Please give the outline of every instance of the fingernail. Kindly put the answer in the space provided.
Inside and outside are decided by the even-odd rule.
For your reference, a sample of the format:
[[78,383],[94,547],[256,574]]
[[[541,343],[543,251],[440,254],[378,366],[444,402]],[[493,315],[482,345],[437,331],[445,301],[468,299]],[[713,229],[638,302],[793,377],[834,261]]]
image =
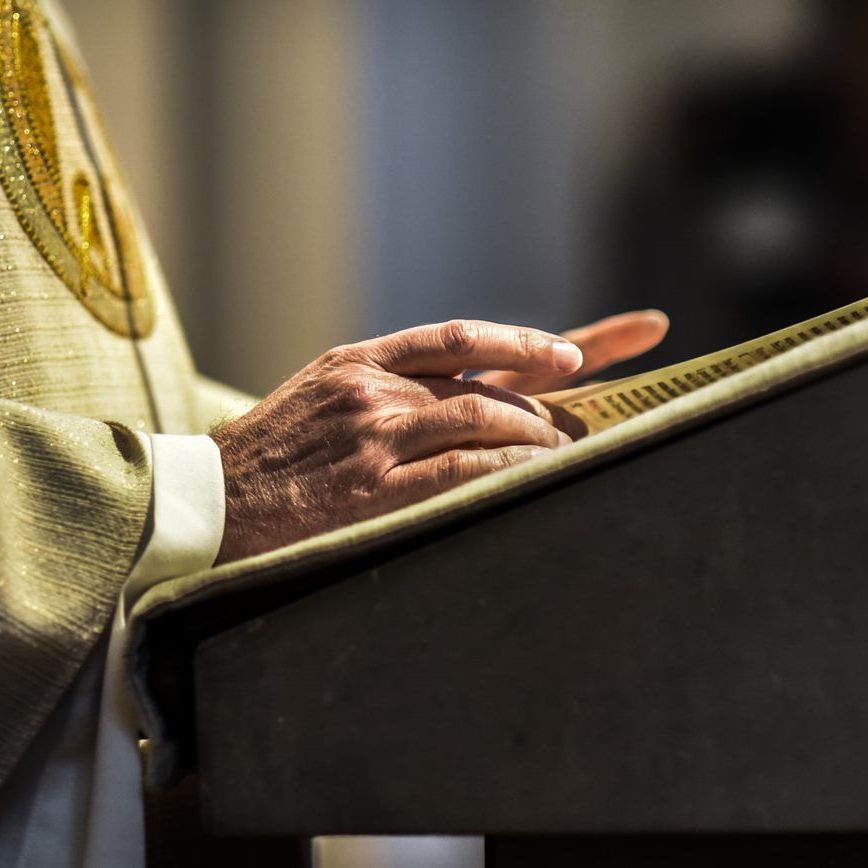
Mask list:
[[564,432],[559,430],[558,433],[558,437],[560,446],[564,446],[572,444],[573,442],[572,438]]
[[576,371],[582,363],[582,354],[578,347],[568,341],[560,340],[553,343],[553,357],[558,368],[565,373],[570,373]]
[[648,309],[643,312],[664,321],[668,322],[669,319],[666,313],[658,309]]

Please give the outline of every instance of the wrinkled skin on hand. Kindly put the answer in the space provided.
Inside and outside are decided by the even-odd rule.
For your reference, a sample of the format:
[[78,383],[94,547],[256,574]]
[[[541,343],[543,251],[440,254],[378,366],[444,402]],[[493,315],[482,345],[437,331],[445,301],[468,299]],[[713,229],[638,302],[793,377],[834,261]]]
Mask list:
[[[517,391],[550,391],[573,383],[583,360],[576,343],[586,346],[584,373],[593,373],[608,364],[635,355],[656,344],[666,332],[666,319],[659,313],[625,314],[567,335],[569,340],[532,329],[463,320],[420,327],[327,352],[281,386],[247,414],[212,433],[221,451],[226,487],[226,523],[218,563],[268,550],[416,502],[475,478],[543,454],[584,435],[580,421]],[[493,369],[475,381],[459,379],[465,370]]]

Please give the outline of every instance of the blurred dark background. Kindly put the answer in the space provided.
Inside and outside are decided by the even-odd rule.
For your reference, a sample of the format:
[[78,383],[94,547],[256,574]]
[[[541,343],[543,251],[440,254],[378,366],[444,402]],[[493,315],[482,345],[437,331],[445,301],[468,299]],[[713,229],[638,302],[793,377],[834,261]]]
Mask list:
[[641,366],[661,364],[710,350],[868,295],[868,3],[839,0],[231,0],[67,0],[113,135],[157,246],[201,369],[248,390],[263,392],[331,345],[426,321],[465,316],[530,323],[554,330],[626,308],[660,307],[672,316],[672,337]]

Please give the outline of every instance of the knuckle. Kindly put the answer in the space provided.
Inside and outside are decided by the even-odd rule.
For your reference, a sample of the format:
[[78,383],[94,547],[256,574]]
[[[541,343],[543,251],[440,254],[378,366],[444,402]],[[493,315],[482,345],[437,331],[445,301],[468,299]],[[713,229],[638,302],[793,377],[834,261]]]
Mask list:
[[360,489],[372,497],[376,497],[385,477],[394,465],[393,458],[386,444],[369,439],[360,446],[357,456],[355,480]]
[[379,392],[379,387],[376,382],[368,378],[363,376],[359,377],[354,377],[348,380],[344,387],[350,400],[361,409],[369,409],[375,405]]
[[365,354],[363,348],[357,344],[344,344],[332,348],[327,351],[320,357],[320,361],[327,367],[332,368],[339,368],[354,364],[362,364],[365,360]]
[[451,452],[443,454],[439,459],[436,466],[437,479],[440,483],[448,485],[458,483],[472,476],[473,460],[470,454],[465,452]]
[[327,367],[339,367],[347,363],[348,345],[342,345],[328,350],[320,357],[320,361]]
[[460,400],[449,400],[442,402],[441,409],[443,416],[443,421],[447,429],[459,430],[467,426],[468,412],[465,405],[466,401]]
[[532,330],[527,328],[520,328],[517,337],[517,341],[520,354],[525,358],[531,358],[538,354],[542,346],[539,336]]
[[522,463],[530,457],[531,453],[527,448],[517,447],[508,447],[498,452],[496,462],[497,466],[493,469],[501,470]]
[[439,340],[446,352],[453,355],[466,355],[472,352],[476,345],[478,337],[478,329],[471,321],[456,319],[443,324],[440,328]]
[[478,394],[471,394],[461,398],[460,409],[460,424],[472,430],[483,429],[493,422],[493,413],[488,400]]
[[388,432],[388,436],[397,444],[403,444],[412,443],[418,436],[420,432],[420,424],[418,418],[415,414],[401,414],[401,415],[380,421],[381,428],[384,432]]
[[344,414],[358,414],[372,409],[378,405],[379,387],[377,382],[361,373],[341,377],[336,384],[328,402],[328,411]]

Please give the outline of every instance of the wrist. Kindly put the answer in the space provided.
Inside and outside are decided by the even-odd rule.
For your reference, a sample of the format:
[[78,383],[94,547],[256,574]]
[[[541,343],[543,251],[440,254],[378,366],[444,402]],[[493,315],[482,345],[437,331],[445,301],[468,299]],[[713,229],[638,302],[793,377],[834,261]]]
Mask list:
[[235,471],[237,464],[234,454],[234,440],[226,426],[212,432],[210,436],[217,446],[220,454],[223,469],[225,510],[224,526],[221,544],[214,564],[215,566],[244,557],[248,553],[243,550],[242,544],[245,535],[242,529],[244,511],[241,490]]

